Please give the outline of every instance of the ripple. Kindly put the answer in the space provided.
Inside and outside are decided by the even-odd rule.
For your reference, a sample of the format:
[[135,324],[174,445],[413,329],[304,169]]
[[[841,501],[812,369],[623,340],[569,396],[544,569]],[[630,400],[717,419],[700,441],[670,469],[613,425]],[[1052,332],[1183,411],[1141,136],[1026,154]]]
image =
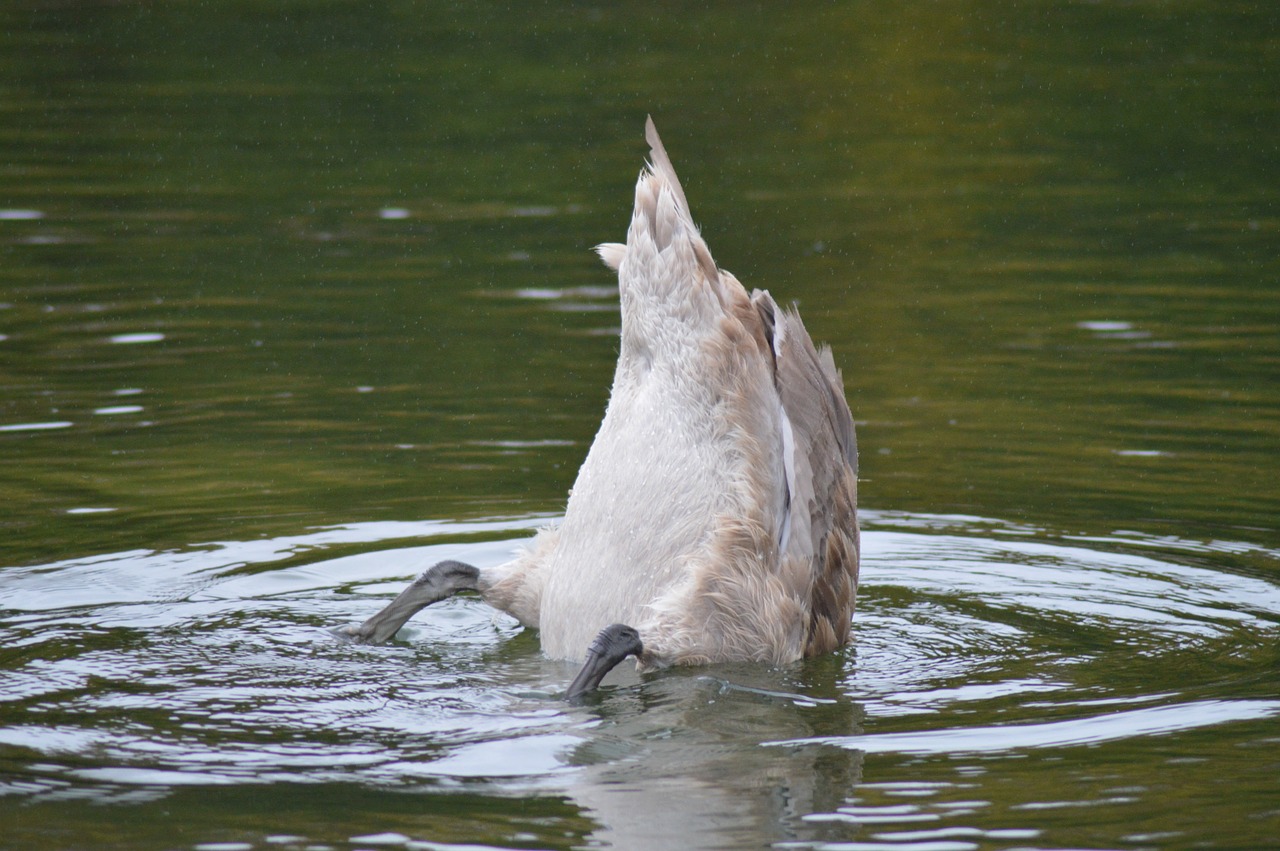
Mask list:
[[440,775],[463,778],[524,777],[543,777],[568,770],[566,756],[581,744],[581,737],[560,733],[525,736],[515,739],[480,742],[462,746],[445,758],[420,764],[410,764],[390,767],[417,774]]
[[577,445],[575,441],[562,439],[553,439],[549,438],[538,440],[481,440],[467,441],[469,445],[490,447],[504,449],[531,449],[551,447],[565,447]]
[[70,421],[48,421],[46,422],[20,423],[0,425],[0,432],[15,432],[30,431],[53,430],[62,429],[71,427],[74,423]]
[[1165,734],[1224,723],[1272,718],[1280,714],[1280,701],[1240,700],[1236,701],[1204,701],[1127,711],[1047,723],[952,729],[911,733],[816,738],[767,742],[770,746],[829,745],[872,753],[907,753],[912,754],[1001,752],[1022,749],[1086,745],[1129,738]]
[[127,333],[114,335],[109,338],[109,342],[116,344],[142,344],[163,341],[165,337],[164,333],[152,332],[138,332],[136,333]]
[[355,844],[378,845],[407,845],[412,842],[411,837],[399,833],[385,832],[383,833],[354,836],[350,837],[350,842]]
[[84,779],[129,785],[162,786],[203,785],[223,785],[235,782],[229,778],[209,773],[198,773],[190,771],[171,771],[165,770],[113,767],[97,769],[84,769],[70,772],[71,776],[79,777]]
[[11,209],[0,209],[0,221],[25,221],[42,219],[45,215],[42,211],[31,209]]
[[1103,333],[1109,333],[1126,332],[1133,329],[1132,323],[1126,321],[1104,320],[1077,321],[1076,327],[1086,330]]
[[618,290],[614,287],[592,286],[580,286],[564,288],[523,288],[515,291],[516,297],[529,300],[548,301],[577,298],[610,299],[616,299]]
[[[1218,694],[1222,665],[1195,666],[1230,654],[1248,671],[1280,632],[1280,589],[1264,580],[1207,568],[1202,544],[1180,560],[1182,542],[1107,538],[1103,547],[989,519],[866,513],[865,570],[854,646],[846,654],[791,667],[723,666],[642,677],[624,671],[603,699],[623,702],[616,719],[557,701],[573,667],[543,659],[534,636],[474,598],[454,597],[411,621],[398,640],[378,648],[334,642],[326,629],[373,613],[426,565],[460,557],[482,566],[502,562],[550,517],[346,524],[261,540],[207,542],[173,550],[137,550],[6,569],[0,641],[16,661],[0,672],[0,692],[23,707],[0,731],[0,742],[49,763],[70,761],[59,782],[92,785],[94,792],[189,783],[350,782],[375,786],[471,783],[565,788],[589,798],[610,773],[648,765],[659,776],[732,757],[721,785],[758,771],[812,774],[805,766],[827,754],[978,755],[984,759],[1173,737],[1189,731],[1274,721],[1280,703],[1266,695]],[[927,783],[879,789],[885,807],[851,806],[807,813],[812,824],[937,822],[942,830],[979,804],[930,801],[951,786]],[[1123,680],[1139,657],[1144,670],[1175,672],[1176,687],[1151,688],[1159,678]],[[34,796],[54,795],[45,773],[9,787]],[[903,842],[960,842],[969,837],[939,834]]]

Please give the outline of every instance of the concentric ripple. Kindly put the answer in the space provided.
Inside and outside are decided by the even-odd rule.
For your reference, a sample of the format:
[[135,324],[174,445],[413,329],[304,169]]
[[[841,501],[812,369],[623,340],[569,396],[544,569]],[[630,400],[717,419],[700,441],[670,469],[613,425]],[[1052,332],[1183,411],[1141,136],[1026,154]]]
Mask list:
[[[614,676],[596,704],[570,708],[558,699],[573,669],[541,658],[535,636],[475,599],[453,599],[421,615],[388,647],[362,647],[336,641],[327,628],[366,617],[420,569],[445,557],[499,563],[546,517],[474,523],[382,523],[321,529],[274,540],[211,543],[173,552],[134,551],[5,570],[0,671],[0,791],[34,802],[89,798],[134,802],[163,798],[183,788],[333,783],[376,789],[447,791],[462,783],[495,795],[564,795],[595,821],[594,836],[614,842],[661,839],[662,830],[635,814],[665,815],[686,847],[712,846],[770,825],[785,825],[789,847],[816,847],[874,826],[883,847],[971,847],[1050,831],[1053,820],[998,817],[978,828],[971,816],[990,804],[980,776],[1029,757],[1052,760],[1102,746],[1144,753],[1159,741],[1224,729],[1234,749],[1255,744],[1280,707],[1256,672],[1274,669],[1280,624],[1280,587],[1259,577],[1205,565],[1241,547],[1134,538],[1075,540],[985,520],[868,513],[856,644],[845,653],[779,669],[745,665]],[[770,788],[786,792],[763,809],[742,804]],[[1053,801],[1031,795],[1017,812],[1054,810]],[[720,826],[704,835],[687,829],[710,811]],[[1147,789],[1096,798],[1145,801]]]

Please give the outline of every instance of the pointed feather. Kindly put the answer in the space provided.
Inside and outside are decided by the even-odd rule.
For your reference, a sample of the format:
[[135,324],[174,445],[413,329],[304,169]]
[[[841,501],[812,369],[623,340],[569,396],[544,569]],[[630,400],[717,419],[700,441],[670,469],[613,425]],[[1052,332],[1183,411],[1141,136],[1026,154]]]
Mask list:
[[615,271],[618,271],[626,254],[626,245],[621,243],[604,243],[597,245],[594,249],[606,265]]

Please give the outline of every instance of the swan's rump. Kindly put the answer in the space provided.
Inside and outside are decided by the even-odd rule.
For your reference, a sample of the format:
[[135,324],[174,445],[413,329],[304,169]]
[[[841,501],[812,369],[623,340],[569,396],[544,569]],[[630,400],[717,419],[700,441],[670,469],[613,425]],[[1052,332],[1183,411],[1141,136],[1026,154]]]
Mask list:
[[598,630],[612,622],[633,624],[642,636],[648,665],[738,660],[785,662],[833,649],[846,641],[857,579],[856,479],[852,421],[829,353],[815,350],[797,315],[779,310],[767,293],[748,294],[732,275],[718,269],[692,221],[676,174],[650,125],[653,164],[641,174],[627,244],[601,246],[601,257],[619,272],[622,330],[619,361],[605,418],[574,486],[556,544],[539,561],[541,642],[553,658],[579,659]]
[[766,291],[747,292],[733,276],[717,267],[689,214],[684,192],[650,121],[651,164],[640,174],[626,243],[599,246],[600,257],[618,272],[622,326],[619,355],[608,408],[575,483],[560,526],[540,532],[510,563],[482,569],[448,560],[430,567],[377,614],[338,633],[360,641],[385,642],[417,611],[460,591],[478,590],[486,601],[540,630],[543,651],[552,658],[586,661],[568,691],[575,697],[595,688],[610,669],[631,655],[648,667],[738,660],[783,663],[829,651],[846,642],[857,588],[856,455],[853,424],[829,350],[816,351],[797,313],[780,310]]

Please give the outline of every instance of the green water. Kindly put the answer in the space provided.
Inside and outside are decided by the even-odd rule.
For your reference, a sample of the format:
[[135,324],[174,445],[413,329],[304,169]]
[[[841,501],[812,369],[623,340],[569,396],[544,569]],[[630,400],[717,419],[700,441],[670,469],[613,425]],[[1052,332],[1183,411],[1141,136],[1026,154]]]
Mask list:
[[[1280,834],[1280,487],[1280,11],[1250,2],[722,5],[712,7],[218,2],[195,4],[9,2],[0,12],[0,846],[30,848],[365,847],[1015,848],[1264,847]],[[354,649],[330,642],[323,628],[363,618],[434,558],[497,563],[535,527],[555,520],[603,411],[616,352],[616,290],[589,247],[624,237],[646,113],[653,113],[717,260],[746,283],[798,303],[813,336],[831,343],[859,429],[866,574],[852,649],[780,671],[737,666],[621,679],[585,708],[557,701],[573,672],[541,658],[535,637],[469,599],[438,606],[391,647]]]

